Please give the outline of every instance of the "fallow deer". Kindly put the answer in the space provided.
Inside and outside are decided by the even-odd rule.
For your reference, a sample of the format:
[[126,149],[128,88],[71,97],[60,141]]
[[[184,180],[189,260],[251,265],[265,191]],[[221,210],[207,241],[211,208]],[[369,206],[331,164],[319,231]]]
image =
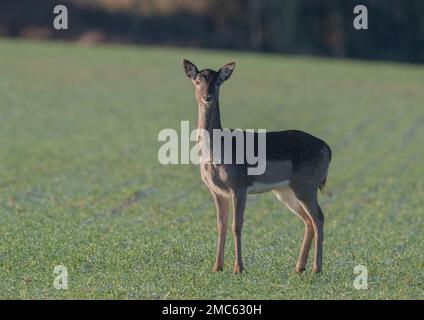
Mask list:
[[[243,265],[241,250],[241,235],[244,217],[246,198],[248,194],[272,191],[280,201],[303,220],[305,229],[303,241],[295,270],[298,273],[304,272],[312,241],[314,237],[314,258],[312,271],[316,273],[322,271],[322,245],[324,237],[324,216],[317,200],[317,190],[324,188],[331,158],[331,149],[325,142],[307,133],[296,130],[266,132],[266,171],[260,175],[247,175],[248,164],[200,163],[200,170],[202,179],[212,194],[216,206],[218,239],[215,264],[212,270],[217,271],[223,270],[225,240],[228,221],[228,199],[232,200],[233,210],[232,228],[235,246],[235,260],[234,273],[242,273]],[[198,105],[198,129],[206,130],[213,137],[213,129],[222,129],[221,124],[219,104],[219,90],[222,83],[229,79],[235,67],[235,62],[228,63],[217,71],[209,69],[200,70],[192,63],[184,58],[183,65],[185,73],[192,81],[195,88],[195,95]]]

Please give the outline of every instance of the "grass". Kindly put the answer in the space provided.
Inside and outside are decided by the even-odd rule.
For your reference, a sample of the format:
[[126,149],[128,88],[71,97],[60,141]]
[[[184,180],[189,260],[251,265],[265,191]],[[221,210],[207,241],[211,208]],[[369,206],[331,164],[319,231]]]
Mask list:
[[[88,48],[70,44],[21,42],[2,39],[0,43],[0,298],[37,299],[111,298],[128,299],[222,298],[235,299],[424,299],[424,172],[423,161],[424,115],[423,66],[417,66],[185,49],[103,46]],[[293,272],[303,235],[303,223],[269,194],[249,197],[243,234],[243,248],[246,271],[241,277],[233,275],[233,245],[231,233],[227,237],[225,272],[212,274],[215,249],[215,215],[212,201],[195,165],[160,165],[157,159],[159,131],[164,128],[180,129],[180,120],[190,120],[192,129],[196,126],[197,111],[192,86],[183,73],[180,60],[186,56],[200,66],[217,68],[229,60],[237,60],[236,72],[221,90],[221,113],[224,126],[276,130],[295,128],[307,131],[326,140],[334,150],[327,187],[331,194],[319,197],[326,215],[323,274],[312,276],[310,262],[305,274],[299,276]],[[368,290],[355,290],[353,268],[360,263],[368,268]],[[56,290],[53,285],[55,265],[65,265],[69,274],[67,290]]]

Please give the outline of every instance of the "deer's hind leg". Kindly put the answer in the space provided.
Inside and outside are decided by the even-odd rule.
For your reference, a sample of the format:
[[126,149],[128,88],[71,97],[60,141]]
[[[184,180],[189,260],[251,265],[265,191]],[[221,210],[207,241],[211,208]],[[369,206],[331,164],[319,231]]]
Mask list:
[[315,274],[322,271],[322,249],[324,237],[324,216],[320,207],[317,200],[317,189],[313,192],[303,193],[299,193],[298,198],[301,206],[311,219],[314,231],[314,261],[312,270]]
[[284,187],[284,188],[272,190],[280,201],[284,204],[293,212],[303,220],[305,229],[304,230],[304,236],[300,252],[297,263],[295,268],[295,272],[300,273],[304,271],[306,266],[311,244],[312,239],[314,235],[313,223],[310,217],[303,207],[290,187]]

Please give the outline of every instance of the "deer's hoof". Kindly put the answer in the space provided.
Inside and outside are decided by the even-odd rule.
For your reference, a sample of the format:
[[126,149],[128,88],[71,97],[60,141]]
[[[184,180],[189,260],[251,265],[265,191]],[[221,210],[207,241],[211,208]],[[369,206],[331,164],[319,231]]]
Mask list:
[[218,266],[216,265],[212,268],[212,272],[218,272],[223,271],[223,267],[222,266]]
[[237,274],[241,274],[244,269],[243,266],[236,265],[234,268],[234,273]]
[[312,271],[314,273],[321,273],[322,272],[322,268],[321,267],[313,266]]
[[305,267],[301,267],[297,266],[295,268],[295,272],[299,274],[300,274],[306,270]]

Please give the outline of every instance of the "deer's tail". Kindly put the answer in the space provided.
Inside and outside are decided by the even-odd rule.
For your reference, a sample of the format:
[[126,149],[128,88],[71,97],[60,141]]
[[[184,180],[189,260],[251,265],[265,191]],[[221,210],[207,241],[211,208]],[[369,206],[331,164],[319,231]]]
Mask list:
[[[323,180],[320,182],[319,187],[320,190],[323,194],[324,192],[324,190],[327,178],[328,171],[328,167],[327,169],[327,173]],[[332,157],[332,151],[330,147],[326,144],[326,147],[328,151],[329,158],[329,162],[328,165],[331,161]]]

